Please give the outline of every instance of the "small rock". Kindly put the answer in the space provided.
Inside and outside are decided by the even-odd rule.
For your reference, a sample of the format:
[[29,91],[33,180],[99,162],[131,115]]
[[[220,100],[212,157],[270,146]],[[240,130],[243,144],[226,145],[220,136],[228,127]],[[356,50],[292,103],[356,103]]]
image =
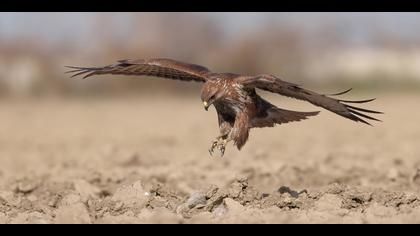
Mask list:
[[204,194],[200,192],[196,192],[192,193],[186,202],[186,203],[189,208],[193,208],[198,205],[205,205],[207,202],[205,194]]
[[227,214],[228,210],[226,206],[224,205],[226,204],[220,204],[214,208],[212,212],[215,217],[221,217]]
[[219,189],[216,185],[212,185],[208,187],[205,192],[206,192],[206,195],[205,195],[207,199],[209,199],[213,197],[217,192]]
[[362,207],[363,206],[368,202],[372,200],[372,193],[356,190],[358,189],[354,189],[347,192],[343,195],[344,200],[343,201],[343,208],[349,209]]
[[[301,208],[303,204],[303,202],[297,198],[295,198],[289,195],[289,194],[285,194],[283,195],[273,196],[266,199],[264,205],[270,204],[270,202],[276,206],[280,208],[286,208],[290,209],[295,208]],[[271,197],[271,201],[270,199]]]
[[293,190],[286,186],[281,186],[278,190],[279,193],[281,194],[288,193],[291,197],[296,198],[300,197],[299,196],[299,192]]
[[236,177],[235,182],[233,182],[230,186],[228,190],[228,196],[235,199],[236,198],[240,197],[240,196],[243,192],[248,186],[248,181],[247,177],[241,176],[240,177]]
[[183,215],[184,218],[190,218],[192,214],[200,209],[202,209],[206,207],[207,202],[206,195],[202,192],[195,192],[190,195],[190,196],[185,203],[184,203],[180,205],[176,208],[176,213],[179,214]]
[[213,211],[216,206],[222,205],[223,201],[224,198],[228,197],[228,193],[225,192],[227,191],[222,190],[218,190],[208,201],[208,203],[206,209],[209,211]]
[[249,186],[248,185],[248,178],[245,176],[239,176],[237,177],[236,178],[236,182],[240,183],[245,187]]
[[16,187],[16,192],[25,193],[23,194],[29,193],[36,189],[38,187],[38,183],[36,181],[27,179],[24,179],[19,182]]
[[244,187],[242,184],[243,183],[236,182],[234,183],[233,183],[231,187],[230,187],[228,191],[229,191],[228,194],[229,196],[234,198],[238,198],[242,192]]

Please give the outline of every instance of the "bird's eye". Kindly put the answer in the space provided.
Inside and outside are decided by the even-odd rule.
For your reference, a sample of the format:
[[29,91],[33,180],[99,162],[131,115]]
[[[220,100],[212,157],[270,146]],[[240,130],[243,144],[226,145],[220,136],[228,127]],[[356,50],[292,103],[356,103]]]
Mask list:
[[211,100],[215,99],[215,94],[211,96],[210,99]]

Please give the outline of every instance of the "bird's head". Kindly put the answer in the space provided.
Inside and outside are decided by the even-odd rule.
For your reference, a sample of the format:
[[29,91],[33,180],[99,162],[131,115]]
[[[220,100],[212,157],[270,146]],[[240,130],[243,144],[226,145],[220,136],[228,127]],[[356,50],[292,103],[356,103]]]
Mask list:
[[201,99],[203,103],[205,110],[207,111],[210,106],[215,102],[224,96],[224,90],[222,89],[220,89],[220,87],[217,83],[212,81],[208,81],[203,85],[201,93]]

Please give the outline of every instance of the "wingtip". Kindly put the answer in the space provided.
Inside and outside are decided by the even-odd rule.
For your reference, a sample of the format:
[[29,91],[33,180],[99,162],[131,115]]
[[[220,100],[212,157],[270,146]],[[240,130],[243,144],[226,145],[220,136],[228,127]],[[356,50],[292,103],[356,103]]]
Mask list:
[[88,69],[87,68],[75,66],[69,66],[65,65],[64,67],[72,69],[80,70],[84,69]]
[[344,106],[348,109],[351,110],[355,110],[363,112],[371,113],[376,114],[383,114],[383,112],[371,110],[358,107],[356,107],[345,104]]
[[358,118],[354,121],[359,122],[361,122],[372,127],[373,127],[373,125],[367,121],[362,119],[358,117],[355,118]]
[[370,123],[365,121],[364,123],[371,127],[375,127]]
[[65,72],[65,74],[74,73],[74,74],[69,77],[72,78],[73,78],[87,73],[88,74],[81,78],[83,79],[87,79],[86,78],[95,74],[95,70],[98,68],[90,67],[85,67],[71,66],[67,66],[67,65],[63,67],[70,68],[71,70]]
[[72,78],[78,75],[80,71],[81,73],[83,70],[83,68],[74,66],[65,66],[63,67],[68,68],[72,70],[65,71],[64,74],[76,73],[73,75],[69,77]]

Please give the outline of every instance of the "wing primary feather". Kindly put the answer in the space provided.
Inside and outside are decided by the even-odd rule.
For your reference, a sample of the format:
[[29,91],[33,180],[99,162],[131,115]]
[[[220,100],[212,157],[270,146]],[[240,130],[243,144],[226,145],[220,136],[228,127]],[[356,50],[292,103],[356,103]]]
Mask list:
[[71,76],[70,78],[76,77],[76,76],[84,74],[90,72],[89,70],[82,70],[82,71]]
[[91,70],[100,69],[97,67],[86,67],[70,66],[64,66],[67,68],[78,70]]
[[348,105],[345,104],[345,106],[349,109],[357,110],[363,112],[378,114],[383,114],[383,112],[375,111],[361,108]]
[[355,115],[351,113],[347,116],[346,117],[346,118],[350,118],[349,119],[357,122],[361,122],[371,126],[374,126],[372,125],[368,122]]
[[254,77],[248,77],[241,80],[244,85],[250,88],[257,88],[276,93],[289,97],[307,101],[313,104],[324,108],[341,116],[357,122],[361,122],[366,124],[372,126],[370,123],[363,119],[364,118],[377,121],[382,121],[367,115],[363,114],[363,112],[367,113],[384,114],[381,112],[355,107],[345,104],[346,102],[351,103],[366,103],[374,100],[375,99],[357,100],[351,101],[335,99],[329,96],[336,96],[348,93],[352,88],[346,90],[338,93],[326,95],[307,90],[280,79],[274,76],[268,75],[262,75]]
[[66,67],[71,69],[64,73],[72,73],[72,77],[82,75],[86,78],[95,75],[111,74],[126,75],[150,76],[189,81],[206,82],[211,72],[206,68],[202,66],[191,64],[169,59],[157,58],[158,59],[138,60],[120,60],[115,64],[102,67],[89,67],[67,66]]
[[77,70],[72,70],[64,72],[65,74],[79,72],[83,70],[79,69],[75,69]]
[[[85,79],[97,73],[97,71],[92,71],[94,72],[91,72],[83,77],[83,79]],[[88,70],[88,72],[89,72],[89,71]]]
[[351,101],[353,100],[339,100],[337,101],[348,103],[365,103],[370,102],[376,100],[376,98],[372,98],[374,99],[359,100]]
[[345,91],[333,94],[327,94],[324,96],[336,96],[344,94],[349,92],[354,88],[352,88],[345,90]]
[[68,68],[72,69],[74,70],[67,71],[64,73],[72,73],[86,71],[92,71],[100,69],[101,68],[88,67],[84,67],[68,66],[64,66]]
[[65,66],[66,68],[75,69],[79,69],[79,70],[84,68],[80,67],[74,66]]
[[366,121],[354,115],[352,116],[355,117],[355,121],[364,123],[370,126],[374,126],[373,125]]
[[361,113],[353,110],[349,109],[351,113],[352,113],[359,116],[372,120],[378,121],[381,122],[381,120],[377,119]]

